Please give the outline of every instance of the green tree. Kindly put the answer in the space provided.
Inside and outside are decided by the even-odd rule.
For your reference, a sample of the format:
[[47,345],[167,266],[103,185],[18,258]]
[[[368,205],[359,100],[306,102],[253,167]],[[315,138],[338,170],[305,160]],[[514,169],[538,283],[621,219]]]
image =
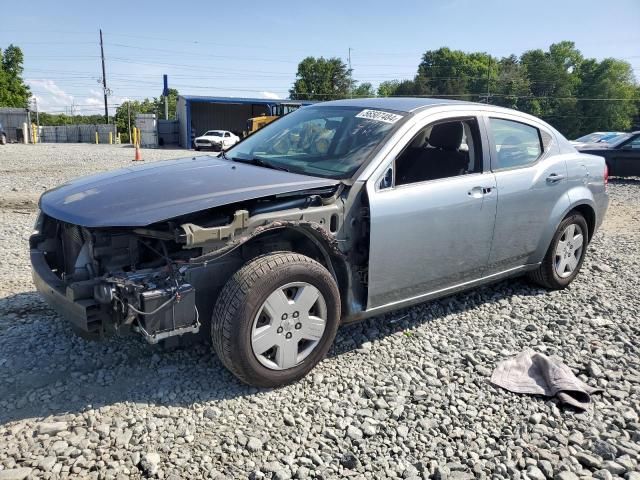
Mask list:
[[400,84],[400,80],[387,80],[389,81],[384,81],[379,84],[377,91],[377,96],[384,97],[393,96],[397,90]]
[[359,85],[352,90],[352,96],[357,98],[360,97],[375,97],[376,93],[371,83],[365,82]]
[[[624,61],[609,58],[598,62],[593,59],[584,60],[580,68],[580,84],[577,91],[578,95],[581,99],[578,104],[579,118],[580,122],[579,127],[581,132],[601,130],[623,131],[632,129],[634,116],[638,114],[638,100],[640,100],[631,65]],[[597,100],[609,98],[614,100]]]
[[340,58],[323,58],[307,57],[299,63],[295,81],[290,91],[290,98],[296,100],[328,100],[344,98],[348,97],[351,85],[351,72],[345,63]]
[[530,95],[530,85],[526,69],[515,55],[511,55],[500,60],[495,67],[497,71],[496,79],[489,83],[491,95],[489,99],[490,103],[502,106],[509,108],[522,110],[526,108],[526,100]]
[[27,108],[31,94],[29,87],[24,82],[22,78],[24,57],[23,53],[19,47],[10,44],[4,51],[4,54],[0,48],[0,107],[6,107]]
[[[138,113],[146,114],[151,113],[156,114],[158,119],[164,119],[164,97],[157,97],[150,99],[145,99],[141,101],[126,101],[117,107],[115,117],[116,130],[121,133],[121,138],[123,142],[129,142],[129,113],[131,120],[131,127],[135,126],[135,118]],[[178,90],[174,89],[169,89],[168,101],[169,119],[176,119],[176,114],[177,98],[179,94]]]
[[521,57],[521,62],[526,69],[532,97],[526,106],[525,110],[544,119],[557,126],[562,133],[571,137],[580,134],[580,124],[576,96],[581,81],[579,72],[583,58],[581,54],[575,47],[573,42],[564,41],[556,44],[552,44],[547,52],[538,49],[526,52]]
[[414,82],[415,86],[414,93],[419,95],[440,96],[471,100],[478,100],[487,90],[487,81],[495,81],[497,69],[491,67],[498,61],[486,53],[479,52],[469,53],[444,47],[437,50],[431,50],[424,53]]

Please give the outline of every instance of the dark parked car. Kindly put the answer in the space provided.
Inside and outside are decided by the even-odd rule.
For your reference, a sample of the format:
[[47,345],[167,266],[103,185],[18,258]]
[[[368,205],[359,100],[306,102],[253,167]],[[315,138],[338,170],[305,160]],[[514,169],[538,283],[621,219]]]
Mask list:
[[0,145],[6,145],[7,141],[7,136],[1,123],[0,124]]
[[608,203],[606,168],[602,157],[580,154],[552,126],[528,114],[488,105],[435,99],[389,98],[334,101],[301,108],[262,128],[218,157],[203,156],[133,167],[73,181],[43,194],[40,201],[41,213],[30,241],[34,282],[40,294],[82,333],[96,336],[137,332],[150,342],[201,331],[211,338],[220,360],[241,380],[257,386],[278,386],[301,378],[328,352],[340,323],[355,321],[501,279],[526,274],[539,284],[552,289],[565,288],[578,274],[590,241],[605,215]]
[[640,130],[618,137],[614,142],[609,144],[605,143],[597,147],[593,145],[583,149],[578,147],[580,152],[604,157],[609,170],[609,174],[613,176],[640,176]]

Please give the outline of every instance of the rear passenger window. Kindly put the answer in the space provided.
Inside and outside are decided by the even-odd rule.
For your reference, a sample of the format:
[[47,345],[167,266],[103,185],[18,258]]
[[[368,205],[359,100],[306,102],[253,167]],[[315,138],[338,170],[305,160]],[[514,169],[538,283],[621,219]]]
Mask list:
[[497,154],[496,162],[492,161],[493,170],[498,169],[526,166],[535,162],[540,157],[543,152],[539,130],[532,126],[519,122],[503,119],[489,118],[490,127]]

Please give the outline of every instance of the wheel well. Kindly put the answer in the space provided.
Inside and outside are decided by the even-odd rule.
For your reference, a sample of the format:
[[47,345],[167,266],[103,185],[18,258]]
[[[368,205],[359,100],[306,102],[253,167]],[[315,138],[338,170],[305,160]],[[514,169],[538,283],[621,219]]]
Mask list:
[[283,227],[257,236],[246,242],[242,247],[242,251],[245,262],[257,256],[278,251],[289,251],[301,254],[314,259],[326,268],[335,279],[342,298],[344,298],[349,287],[348,270],[345,260],[332,253],[331,249],[322,238],[318,235],[290,227]]
[[568,215],[574,212],[580,213],[585,219],[587,223],[588,229],[588,240],[591,240],[595,230],[596,220],[596,215],[594,210],[591,206],[584,204],[574,207]]

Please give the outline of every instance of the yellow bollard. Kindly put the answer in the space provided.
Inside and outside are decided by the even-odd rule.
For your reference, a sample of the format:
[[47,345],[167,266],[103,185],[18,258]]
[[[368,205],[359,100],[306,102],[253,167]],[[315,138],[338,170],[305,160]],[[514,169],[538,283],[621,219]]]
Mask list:
[[136,138],[136,131],[135,127],[134,127],[131,134],[132,136],[133,137],[129,140],[133,143],[134,146],[137,145]]
[[32,141],[35,145],[37,142],[37,126],[34,124],[32,124]]
[[111,145],[113,143],[112,138],[112,132],[109,132],[109,144]]
[[99,142],[99,138],[97,130],[95,133],[95,144],[98,144]]

